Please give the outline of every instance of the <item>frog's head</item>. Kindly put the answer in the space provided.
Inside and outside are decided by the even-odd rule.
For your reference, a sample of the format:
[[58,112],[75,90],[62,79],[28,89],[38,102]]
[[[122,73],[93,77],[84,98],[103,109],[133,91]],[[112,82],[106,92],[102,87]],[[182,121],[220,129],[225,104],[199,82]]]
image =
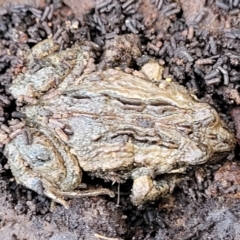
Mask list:
[[[41,182],[43,188],[47,188],[51,187],[63,190],[65,189],[70,190],[70,188],[74,189],[81,181],[81,171],[77,160],[57,139],[47,136],[36,129],[31,129],[32,137],[32,142],[28,144],[23,133],[15,137],[5,148],[5,154],[9,161],[9,164],[12,171],[18,182],[30,188],[35,191],[39,192],[37,188],[35,190],[36,184],[30,181]],[[73,169],[69,170],[68,162]]]
[[200,140],[198,141],[201,142],[210,149],[212,150],[213,155],[212,160],[223,158],[227,152],[234,150],[236,142],[234,135],[224,122],[220,118],[217,112],[210,105],[202,103],[196,106],[196,111],[194,124],[197,129],[196,132],[199,136]]

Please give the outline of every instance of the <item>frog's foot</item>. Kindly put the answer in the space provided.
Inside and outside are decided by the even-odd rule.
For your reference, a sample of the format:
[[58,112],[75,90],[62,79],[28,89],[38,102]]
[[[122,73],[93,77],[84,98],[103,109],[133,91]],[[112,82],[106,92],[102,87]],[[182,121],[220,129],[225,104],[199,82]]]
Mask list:
[[56,202],[62,205],[62,207],[63,205],[65,209],[69,209],[69,205],[67,201],[66,201],[61,197],[60,196],[57,191],[57,194],[56,192],[51,190],[52,189],[45,189],[44,192],[44,194],[55,202]]
[[73,198],[88,197],[102,195],[110,195],[108,196],[113,197],[115,196],[114,192],[111,191],[111,190],[103,188],[98,188],[100,189],[96,189],[81,191],[65,192],[58,192],[62,195],[61,196]]
[[50,188],[49,189],[45,189],[44,194],[48,197],[52,199],[54,201],[64,206],[64,208],[69,209],[69,204],[63,199],[64,197],[73,198],[88,197],[102,195],[110,195],[108,196],[113,197],[116,195],[111,190],[103,188],[81,191],[68,191],[70,192],[64,191],[57,191]]
[[153,180],[149,175],[145,175],[140,177],[139,177],[134,180],[132,189],[131,200],[134,205],[141,205],[148,201],[153,201],[159,198],[160,197],[165,196],[173,192],[176,183],[180,180],[175,178],[165,179],[158,181]]

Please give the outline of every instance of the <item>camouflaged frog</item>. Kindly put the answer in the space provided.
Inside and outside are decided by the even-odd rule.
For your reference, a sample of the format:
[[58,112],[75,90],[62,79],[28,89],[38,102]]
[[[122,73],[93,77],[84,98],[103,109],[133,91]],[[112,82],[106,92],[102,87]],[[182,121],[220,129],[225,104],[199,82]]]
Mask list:
[[77,46],[60,51],[52,40],[45,40],[34,47],[30,53],[26,72],[15,78],[10,89],[12,94],[18,101],[27,103],[21,110],[26,116],[24,129],[5,146],[5,154],[13,174],[18,182],[40,194],[44,194],[50,198],[68,208],[68,204],[64,198],[107,194],[114,196],[114,192],[103,188],[85,191],[76,191],[81,184],[82,170],[93,176],[116,182],[124,182],[128,179],[133,179],[131,199],[134,204],[139,205],[169,193],[173,187],[175,173],[183,173],[188,169],[207,162],[221,159],[226,153],[233,150],[235,145],[234,136],[222,121],[216,111],[208,104],[199,102],[189,94],[185,88],[175,83],[162,80],[156,84],[151,74],[158,72],[159,68],[156,63],[149,63],[143,67],[144,71],[131,74],[118,69],[97,70],[91,55],[91,49],[98,46],[91,44],[87,46]]

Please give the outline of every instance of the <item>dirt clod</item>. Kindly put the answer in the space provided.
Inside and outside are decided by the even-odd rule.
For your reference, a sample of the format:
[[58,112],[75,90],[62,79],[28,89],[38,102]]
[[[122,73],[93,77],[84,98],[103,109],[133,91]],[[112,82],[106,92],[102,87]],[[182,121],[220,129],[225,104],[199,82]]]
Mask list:
[[209,194],[215,196],[219,196],[221,195],[225,197],[237,198],[238,200],[240,197],[240,166],[238,162],[226,162],[214,175],[214,180],[207,190],[207,194]]

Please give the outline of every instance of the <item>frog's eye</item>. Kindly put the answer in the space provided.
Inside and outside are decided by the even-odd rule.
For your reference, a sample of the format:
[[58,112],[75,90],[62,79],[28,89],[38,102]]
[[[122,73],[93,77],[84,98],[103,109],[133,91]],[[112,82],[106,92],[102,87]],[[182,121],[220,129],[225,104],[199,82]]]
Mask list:
[[217,140],[217,138],[216,134],[208,134],[208,139],[211,140]]
[[197,127],[197,129],[201,128],[202,124],[200,121],[195,121],[193,124],[194,128],[196,129]]
[[212,115],[207,117],[202,121],[202,125],[208,127],[210,127],[215,124],[217,120],[216,120],[215,116]]
[[213,125],[217,122],[216,114],[213,114],[215,113],[210,110],[212,109],[200,109],[198,110],[197,110],[195,115],[194,118],[195,119],[194,124],[197,127],[209,127]]

